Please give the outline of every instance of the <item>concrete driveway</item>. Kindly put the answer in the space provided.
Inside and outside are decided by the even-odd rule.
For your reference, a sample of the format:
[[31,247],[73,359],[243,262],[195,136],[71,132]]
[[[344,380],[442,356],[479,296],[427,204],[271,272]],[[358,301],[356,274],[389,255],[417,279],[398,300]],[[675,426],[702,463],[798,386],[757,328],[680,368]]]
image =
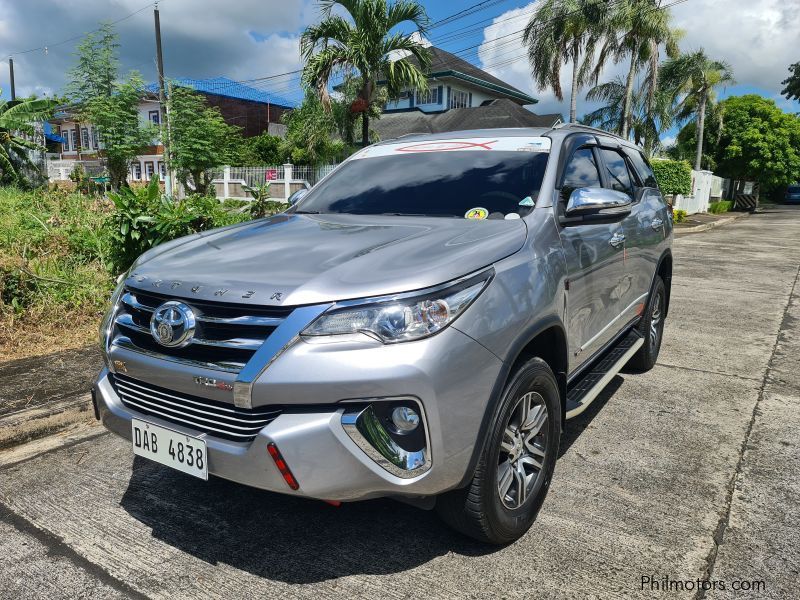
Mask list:
[[800,440],[800,286],[800,209],[776,208],[706,233],[681,236],[676,241],[672,304],[659,365],[648,374],[619,376],[585,414],[568,424],[551,492],[536,524],[522,540],[506,548],[486,548],[448,531],[433,514],[384,500],[335,507],[253,490],[217,479],[205,483],[133,457],[127,443],[93,428],[69,441],[44,441],[0,453],[0,598],[151,597],[290,598],[367,597],[553,597],[796,598],[800,570]]

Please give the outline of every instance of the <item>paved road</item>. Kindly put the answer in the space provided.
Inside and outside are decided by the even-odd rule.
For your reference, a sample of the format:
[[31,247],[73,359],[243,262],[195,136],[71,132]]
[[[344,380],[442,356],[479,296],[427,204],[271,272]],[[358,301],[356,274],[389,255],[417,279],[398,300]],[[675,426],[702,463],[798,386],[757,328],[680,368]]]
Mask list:
[[[672,306],[659,365],[648,374],[619,376],[583,416],[569,423],[552,489],[536,524],[520,542],[502,549],[485,548],[449,532],[432,514],[384,500],[334,507],[262,492],[218,480],[205,483],[133,457],[126,443],[92,428],[83,439],[39,441],[41,453],[29,447],[0,454],[0,598],[137,597],[306,598],[351,597],[574,597],[797,598],[800,560],[796,542],[800,534],[800,328],[800,210],[776,209],[707,233],[687,235],[676,241]],[[642,576],[692,583],[660,593],[641,585]],[[731,591],[736,582],[762,581],[765,587],[748,595]],[[698,577],[717,582],[714,590],[697,592]]]

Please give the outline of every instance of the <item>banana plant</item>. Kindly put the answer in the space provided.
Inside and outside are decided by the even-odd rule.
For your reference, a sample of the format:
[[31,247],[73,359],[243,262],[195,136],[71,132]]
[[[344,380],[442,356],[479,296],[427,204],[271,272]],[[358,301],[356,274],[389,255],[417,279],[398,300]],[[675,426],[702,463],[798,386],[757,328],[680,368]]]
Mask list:
[[19,183],[22,177],[21,168],[26,167],[38,171],[38,167],[30,160],[29,150],[44,150],[42,146],[24,137],[26,135],[31,136],[35,135],[35,124],[51,118],[58,102],[51,99],[37,99],[31,98],[19,101],[8,101],[0,100],[0,182],[11,184]]

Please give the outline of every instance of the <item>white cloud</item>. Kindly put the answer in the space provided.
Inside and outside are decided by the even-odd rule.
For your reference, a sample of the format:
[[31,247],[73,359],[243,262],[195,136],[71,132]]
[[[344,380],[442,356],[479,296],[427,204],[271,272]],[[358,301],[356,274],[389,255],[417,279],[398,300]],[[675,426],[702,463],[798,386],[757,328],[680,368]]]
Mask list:
[[[731,64],[738,84],[762,89],[777,96],[781,88],[780,81],[786,78],[788,65],[798,60],[797,51],[800,28],[800,2],[779,0],[692,0],[671,8],[674,25],[686,31],[680,47],[686,52],[703,46],[710,57],[727,61]],[[524,7],[508,11],[498,16],[484,31],[484,40],[478,50],[479,63],[490,73],[531,94],[540,101],[533,109],[537,113],[561,112],[567,117],[569,109],[569,91],[571,67],[565,64],[560,77],[565,100],[559,101],[549,88],[538,90],[534,84],[520,35],[508,35],[524,27],[535,8],[535,1]],[[607,81],[625,71],[625,65],[612,65],[603,70],[599,81]],[[585,90],[578,98],[578,117],[598,106],[584,101]]]
[[[165,70],[168,76],[200,78],[224,75],[237,79],[248,79],[292,71],[300,67],[299,32],[318,15],[313,0],[287,0],[265,3],[261,0],[237,0],[233,3],[214,0],[164,0],[160,6]],[[32,2],[0,0],[0,57],[13,52],[47,44],[51,46],[46,54],[40,50],[14,57],[17,88],[20,92],[42,88],[61,91],[72,61],[76,41],[57,46],[53,44],[95,28],[101,19],[116,20],[142,8],[142,0],[113,0],[99,4],[88,0],[51,0]],[[153,11],[149,8],[117,24],[123,72],[135,67],[148,80],[155,80]],[[290,83],[284,79],[274,81],[274,93],[297,96],[296,80]],[[8,69],[0,64],[0,87],[8,88]]]

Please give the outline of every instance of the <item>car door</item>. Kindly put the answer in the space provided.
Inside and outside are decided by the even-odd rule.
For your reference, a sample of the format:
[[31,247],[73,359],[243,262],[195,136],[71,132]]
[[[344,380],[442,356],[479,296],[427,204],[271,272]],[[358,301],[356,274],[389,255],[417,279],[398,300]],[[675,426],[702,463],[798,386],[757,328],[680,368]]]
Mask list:
[[558,205],[561,240],[566,260],[568,284],[565,316],[569,347],[570,373],[578,368],[615,336],[613,325],[620,310],[619,287],[623,272],[624,237],[621,219],[599,222],[582,222],[567,224],[563,218],[565,207],[570,195],[575,189],[583,187],[602,187],[599,158],[594,144],[577,146],[565,161],[560,183],[560,193]]
[[[624,325],[637,318],[644,309],[660,254],[660,246],[665,237],[668,226],[665,206],[662,201],[653,175],[639,150],[619,148],[602,148],[600,152],[606,177],[609,187],[629,194],[633,200],[630,215],[624,219],[625,249],[623,256],[624,269],[620,292],[625,307],[621,320]],[[641,174],[635,163],[641,163],[640,169],[647,169]]]

